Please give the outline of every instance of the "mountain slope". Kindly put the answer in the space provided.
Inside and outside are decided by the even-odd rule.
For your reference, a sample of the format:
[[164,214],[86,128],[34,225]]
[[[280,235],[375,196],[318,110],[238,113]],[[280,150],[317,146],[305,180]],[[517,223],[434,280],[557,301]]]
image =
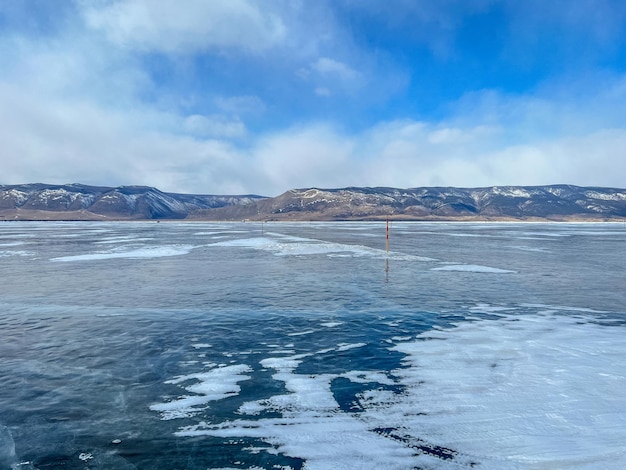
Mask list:
[[98,187],[77,184],[61,185],[27,184],[0,187],[0,219],[49,220],[139,220],[162,219],[219,220],[364,220],[390,217],[395,219],[416,220],[618,220],[626,218],[626,190],[622,189],[562,185],[540,186],[506,186],[479,188],[450,188],[430,187],[403,189],[379,187],[375,188],[352,187],[339,189],[293,189],[273,198],[249,195],[245,196],[221,196],[166,193],[155,188],[142,186]]
[[191,213],[199,210],[220,207],[233,204],[247,204],[261,198],[260,196],[232,196],[192,195],[165,193],[155,188],[142,186],[123,186],[115,188],[90,186],[78,184],[58,185],[36,184],[0,186],[0,217],[5,219],[66,220],[114,220],[137,219],[184,219]]
[[593,220],[618,219],[626,217],[626,190],[610,188],[590,188],[567,185],[546,186],[515,186],[476,188],[418,188],[404,189],[388,188],[294,189],[274,198],[268,198],[245,205],[224,207],[191,215],[216,220],[362,220],[388,217],[411,220],[438,220],[457,219],[496,220],[500,219],[539,220],[545,219],[560,220],[586,219]]

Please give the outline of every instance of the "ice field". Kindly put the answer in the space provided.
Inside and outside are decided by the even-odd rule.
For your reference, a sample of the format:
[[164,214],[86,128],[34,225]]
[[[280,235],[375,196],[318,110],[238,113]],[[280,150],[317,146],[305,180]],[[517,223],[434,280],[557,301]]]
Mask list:
[[626,295],[623,290],[626,261],[626,225],[617,223],[572,224],[506,223],[391,223],[390,252],[385,251],[385,222],[339,223],[219,223],[139,222],[113,223],[0,223],[0,469],[470,469],[626,469]]

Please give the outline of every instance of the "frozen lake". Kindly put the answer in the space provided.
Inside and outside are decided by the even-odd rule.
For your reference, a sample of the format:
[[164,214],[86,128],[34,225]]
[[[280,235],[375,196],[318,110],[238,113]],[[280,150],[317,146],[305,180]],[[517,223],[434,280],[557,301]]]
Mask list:
[[626,259],[626,228],[625,224],[392,223],[389,254],[385,250],[385,223],[47,223],[7,222],[0,225],[0,470],[13,469],[456,469],[626,469],[626,295],[623,288]]

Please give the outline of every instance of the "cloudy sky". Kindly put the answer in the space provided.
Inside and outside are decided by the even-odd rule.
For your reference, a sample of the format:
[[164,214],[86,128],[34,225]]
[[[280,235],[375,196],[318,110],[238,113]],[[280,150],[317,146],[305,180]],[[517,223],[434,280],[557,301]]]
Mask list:
[[464,186],[568,184],[626,187],[626,2],[619,0],[0,0],[0,184],[73,182],[112,186],[135,184],[155,186],[166,191],[212,194],[256,193],[273,197],[290,188],[364,186]]

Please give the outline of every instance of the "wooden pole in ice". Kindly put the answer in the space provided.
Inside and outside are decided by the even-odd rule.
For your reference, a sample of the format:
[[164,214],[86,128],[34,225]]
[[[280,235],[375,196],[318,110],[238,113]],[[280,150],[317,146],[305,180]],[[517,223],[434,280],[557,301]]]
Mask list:
[[386,223],[386,251],[389,252],[389,220],[387,216]]

